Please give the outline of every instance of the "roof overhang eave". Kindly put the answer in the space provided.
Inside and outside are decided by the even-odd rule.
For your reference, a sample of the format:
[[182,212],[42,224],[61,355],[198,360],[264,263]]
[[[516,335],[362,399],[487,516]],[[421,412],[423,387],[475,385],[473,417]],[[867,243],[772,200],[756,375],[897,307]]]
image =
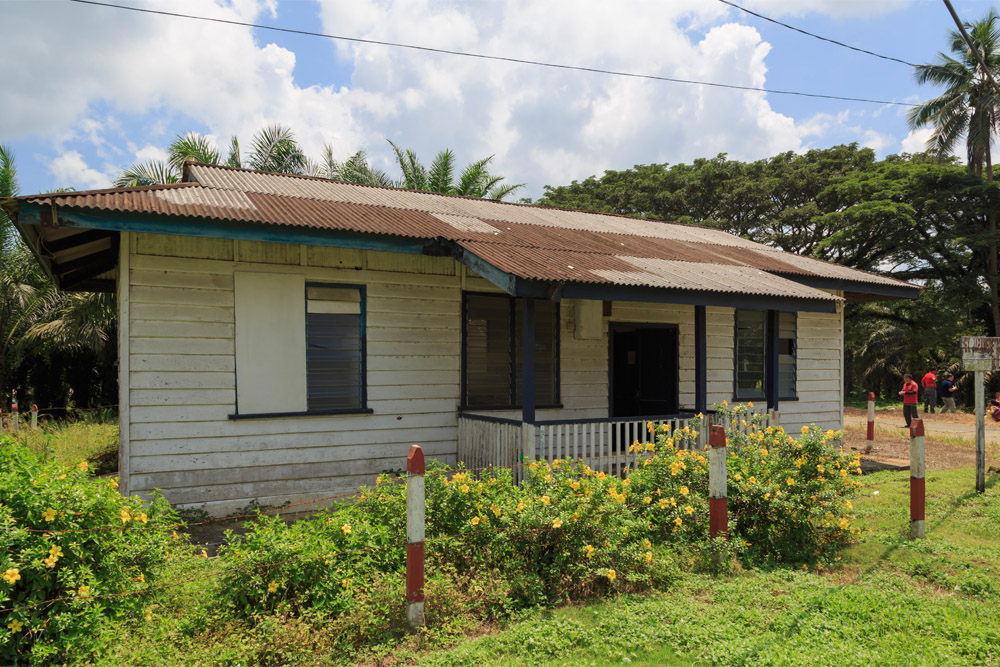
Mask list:
[[[814,276],[804,276],[796,274],[779,274],[784,278],[800,284],[818,289],[843,291],[848,302],[859,301],[891,300],[904,299],[916,299],[924,288],[901,281],[894,281],[896,284],[886,284],[872,283]],[[851,298],[851,295],[858,295],[858,298]]]

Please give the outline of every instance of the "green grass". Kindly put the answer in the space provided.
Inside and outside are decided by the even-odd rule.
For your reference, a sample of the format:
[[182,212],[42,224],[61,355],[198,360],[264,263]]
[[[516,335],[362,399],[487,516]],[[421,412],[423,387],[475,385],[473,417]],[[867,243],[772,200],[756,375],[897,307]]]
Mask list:
[[[41,420],[37,431],[32,431],[22,422],[22,427],[15,436],[34,452],[42,456],[51,457],[54,461],[63,465],[75,465],[84,460],[94,460],[102,454],[117,467],[118,425],[116,421],[94,417],[71,420]],[[114,472],[105,469],[97,472]],[[114,457],[110,456],[109,452],[114,452]]]

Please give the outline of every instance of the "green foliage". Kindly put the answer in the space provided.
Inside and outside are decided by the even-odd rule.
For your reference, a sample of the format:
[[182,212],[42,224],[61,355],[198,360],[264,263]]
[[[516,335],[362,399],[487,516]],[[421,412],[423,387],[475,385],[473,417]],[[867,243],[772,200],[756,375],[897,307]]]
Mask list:
[[[157,495],[145,507],[140,498],[122,498],[113,479],[94,480],[85,461],[71,468],[43,461],[5,435],[0,438],[0,539],[0,604],[13,610],[0,614],[0,660],[3,664],[85,658],[91,651],[99,626],[109,618],[135,616],[145,605],[144,596],[134,594],[150,587],[173,542],[169,526],[177,520],[166,501]],[[121,525],[121,530],[103,528]]]

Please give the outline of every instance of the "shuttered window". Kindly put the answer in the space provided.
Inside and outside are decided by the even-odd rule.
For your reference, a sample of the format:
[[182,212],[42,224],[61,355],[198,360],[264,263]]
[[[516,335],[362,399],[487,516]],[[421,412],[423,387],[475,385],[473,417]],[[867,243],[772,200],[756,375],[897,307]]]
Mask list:
[[737,400],[765,399],[765,357],[766,311],[737,309],[735,313],[736,322],[735,353],[735,396]]
[[[467,407],[492,408],[512,408],[520,406],[521,399],[522,301],[505,295],[464,294],[463,358],[463,405]],[[559,401],[559,303],[537,299],[535,306],[535,372],[536,406],[556,405]]]
[[358,410],[366,407],[365,364],[365,301],[364,288],[359,286],[310,285],[306,285],[306,338],[307,408],[309,412]]
[[797,314],[793,312],[778,312],[778,319],[779,375],[778,392],[779,399],[793,399],[797,397],[796,381],[797,369],[796,355],[797,351]]

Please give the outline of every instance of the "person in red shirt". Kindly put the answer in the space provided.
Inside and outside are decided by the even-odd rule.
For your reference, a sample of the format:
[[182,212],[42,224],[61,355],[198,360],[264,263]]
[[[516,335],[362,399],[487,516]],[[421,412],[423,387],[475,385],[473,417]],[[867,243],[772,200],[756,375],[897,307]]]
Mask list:
[[937,401],[937,386],[936,376],[937,366],[932,366],[929,372],[924,375],[921,382],[924,389],[924,412],[932,414],[934,413]]
[[918,418],[918,387],[917,383],[913,381],[911,374],[904,374],[903,379],[904,381],[902,390],[898,394],[903,397],[903,408],[904,418],[906,422],[904,427],[909,428],[913,419]]

